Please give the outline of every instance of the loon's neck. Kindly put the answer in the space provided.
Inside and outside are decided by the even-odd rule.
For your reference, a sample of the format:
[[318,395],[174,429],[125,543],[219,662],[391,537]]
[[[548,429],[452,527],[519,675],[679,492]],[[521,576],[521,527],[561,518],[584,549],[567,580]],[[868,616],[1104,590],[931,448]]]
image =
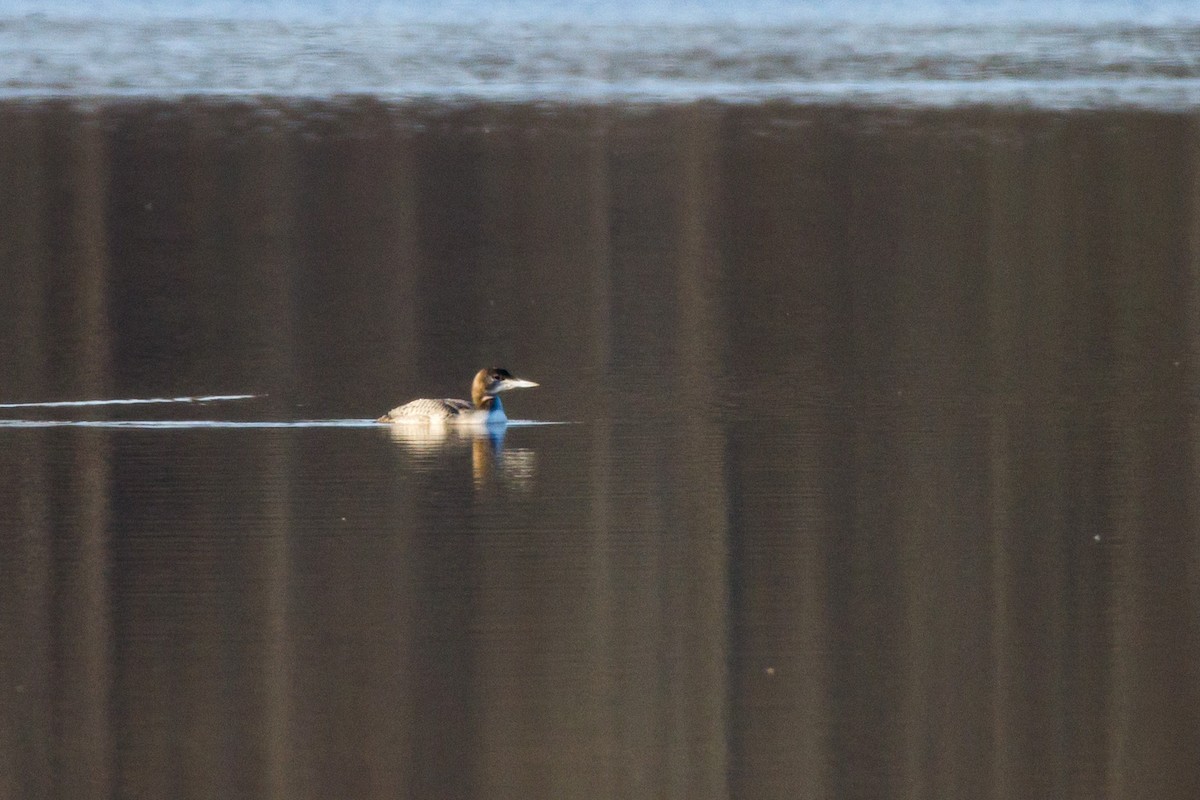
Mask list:
[[477,409],[486,410],[489,397],[494,399],[494,395],[490,395],[486,394],[487,380],[487,370],[480,370],[473,379],[471,397],[472,402]]
[[493,395],[484,399],[482,406],[487,413],[486,424],[494,424],[505,423],[508,419],[506,415],[500,397]]

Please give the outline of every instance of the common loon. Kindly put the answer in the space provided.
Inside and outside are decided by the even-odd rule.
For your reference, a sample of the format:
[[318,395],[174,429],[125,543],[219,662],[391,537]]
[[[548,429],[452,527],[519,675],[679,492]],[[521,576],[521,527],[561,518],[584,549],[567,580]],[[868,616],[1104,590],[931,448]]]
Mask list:
[[537,387],[537,383],[513,377],[507,370],[499,368],[481,369],[476,375],[472,384],[471,401],[456,399],[418,399],[392,409],[376,421],[383,423],[471,424],[482,425],[502,424],[508,421],[498,393],[511,389]]

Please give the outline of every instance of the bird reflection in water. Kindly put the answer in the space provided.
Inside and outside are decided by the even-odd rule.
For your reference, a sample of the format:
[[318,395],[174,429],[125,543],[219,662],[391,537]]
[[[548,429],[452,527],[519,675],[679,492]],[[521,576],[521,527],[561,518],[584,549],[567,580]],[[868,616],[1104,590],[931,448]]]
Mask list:
[[445,468],[439,456],[460,453],[470,446],[472,475],[476,488],[481,488],[496,481],[507,487],[525,489],[532,488],[536,475],[536,452],[531,448],[505,448],[506,424],[482,427],[389,425],[386,429],[389,438],[407,453],[416,457],[412,463],[417,471],[427,471]]

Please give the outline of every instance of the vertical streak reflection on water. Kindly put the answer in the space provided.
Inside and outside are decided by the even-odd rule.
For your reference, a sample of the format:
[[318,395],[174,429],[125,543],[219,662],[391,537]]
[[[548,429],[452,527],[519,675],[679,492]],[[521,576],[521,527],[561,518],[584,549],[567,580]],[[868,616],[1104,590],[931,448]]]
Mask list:
[[[26,424],[0,425],[0,638],[0,688],[14,712],[0,718],[1,786],[22,797],[69,785],[83,794],[558,796],[850,795],[1195,796],[1197,745],[1194,433],[1197,130],[1187,114],[709,104],[672,106],[394,105],[361,98],[327,103],[237,102],[0,106],[1,248],[11,291],[0,294],[0,385],[8,398],[174,398],[216,386],[268,395],[249,404],[8,409]],[[468,435],[423,438],[364,423],[405,398],[458,395],[476,368],[502,364],[542,384],[511,404],[513,416],[580,424],[513,427],[499,442]]]

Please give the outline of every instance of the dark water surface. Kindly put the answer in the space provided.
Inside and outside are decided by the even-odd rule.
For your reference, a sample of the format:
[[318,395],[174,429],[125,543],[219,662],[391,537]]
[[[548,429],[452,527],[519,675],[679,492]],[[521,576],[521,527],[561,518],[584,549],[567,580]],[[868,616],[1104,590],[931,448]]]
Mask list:
[[[0,105],[0,403],[257,393],[243,401],[2,409],[4,419],[92,425],[0,425],[0,797],[691,798],[1194,798],[1200,795],[1200,563],[1197,413],[1200,117],[1137,111],[898,110],[789,105],[391,105],[351,98],[341,101],[37,102]],[[429,438],[360,423],[413,396],[464,395],[474,370],[495,363],[542,385],[507,397],[510,417],[572,425],[511,427],[503,438]],[[308,420],[322,426],[234,425]]]

